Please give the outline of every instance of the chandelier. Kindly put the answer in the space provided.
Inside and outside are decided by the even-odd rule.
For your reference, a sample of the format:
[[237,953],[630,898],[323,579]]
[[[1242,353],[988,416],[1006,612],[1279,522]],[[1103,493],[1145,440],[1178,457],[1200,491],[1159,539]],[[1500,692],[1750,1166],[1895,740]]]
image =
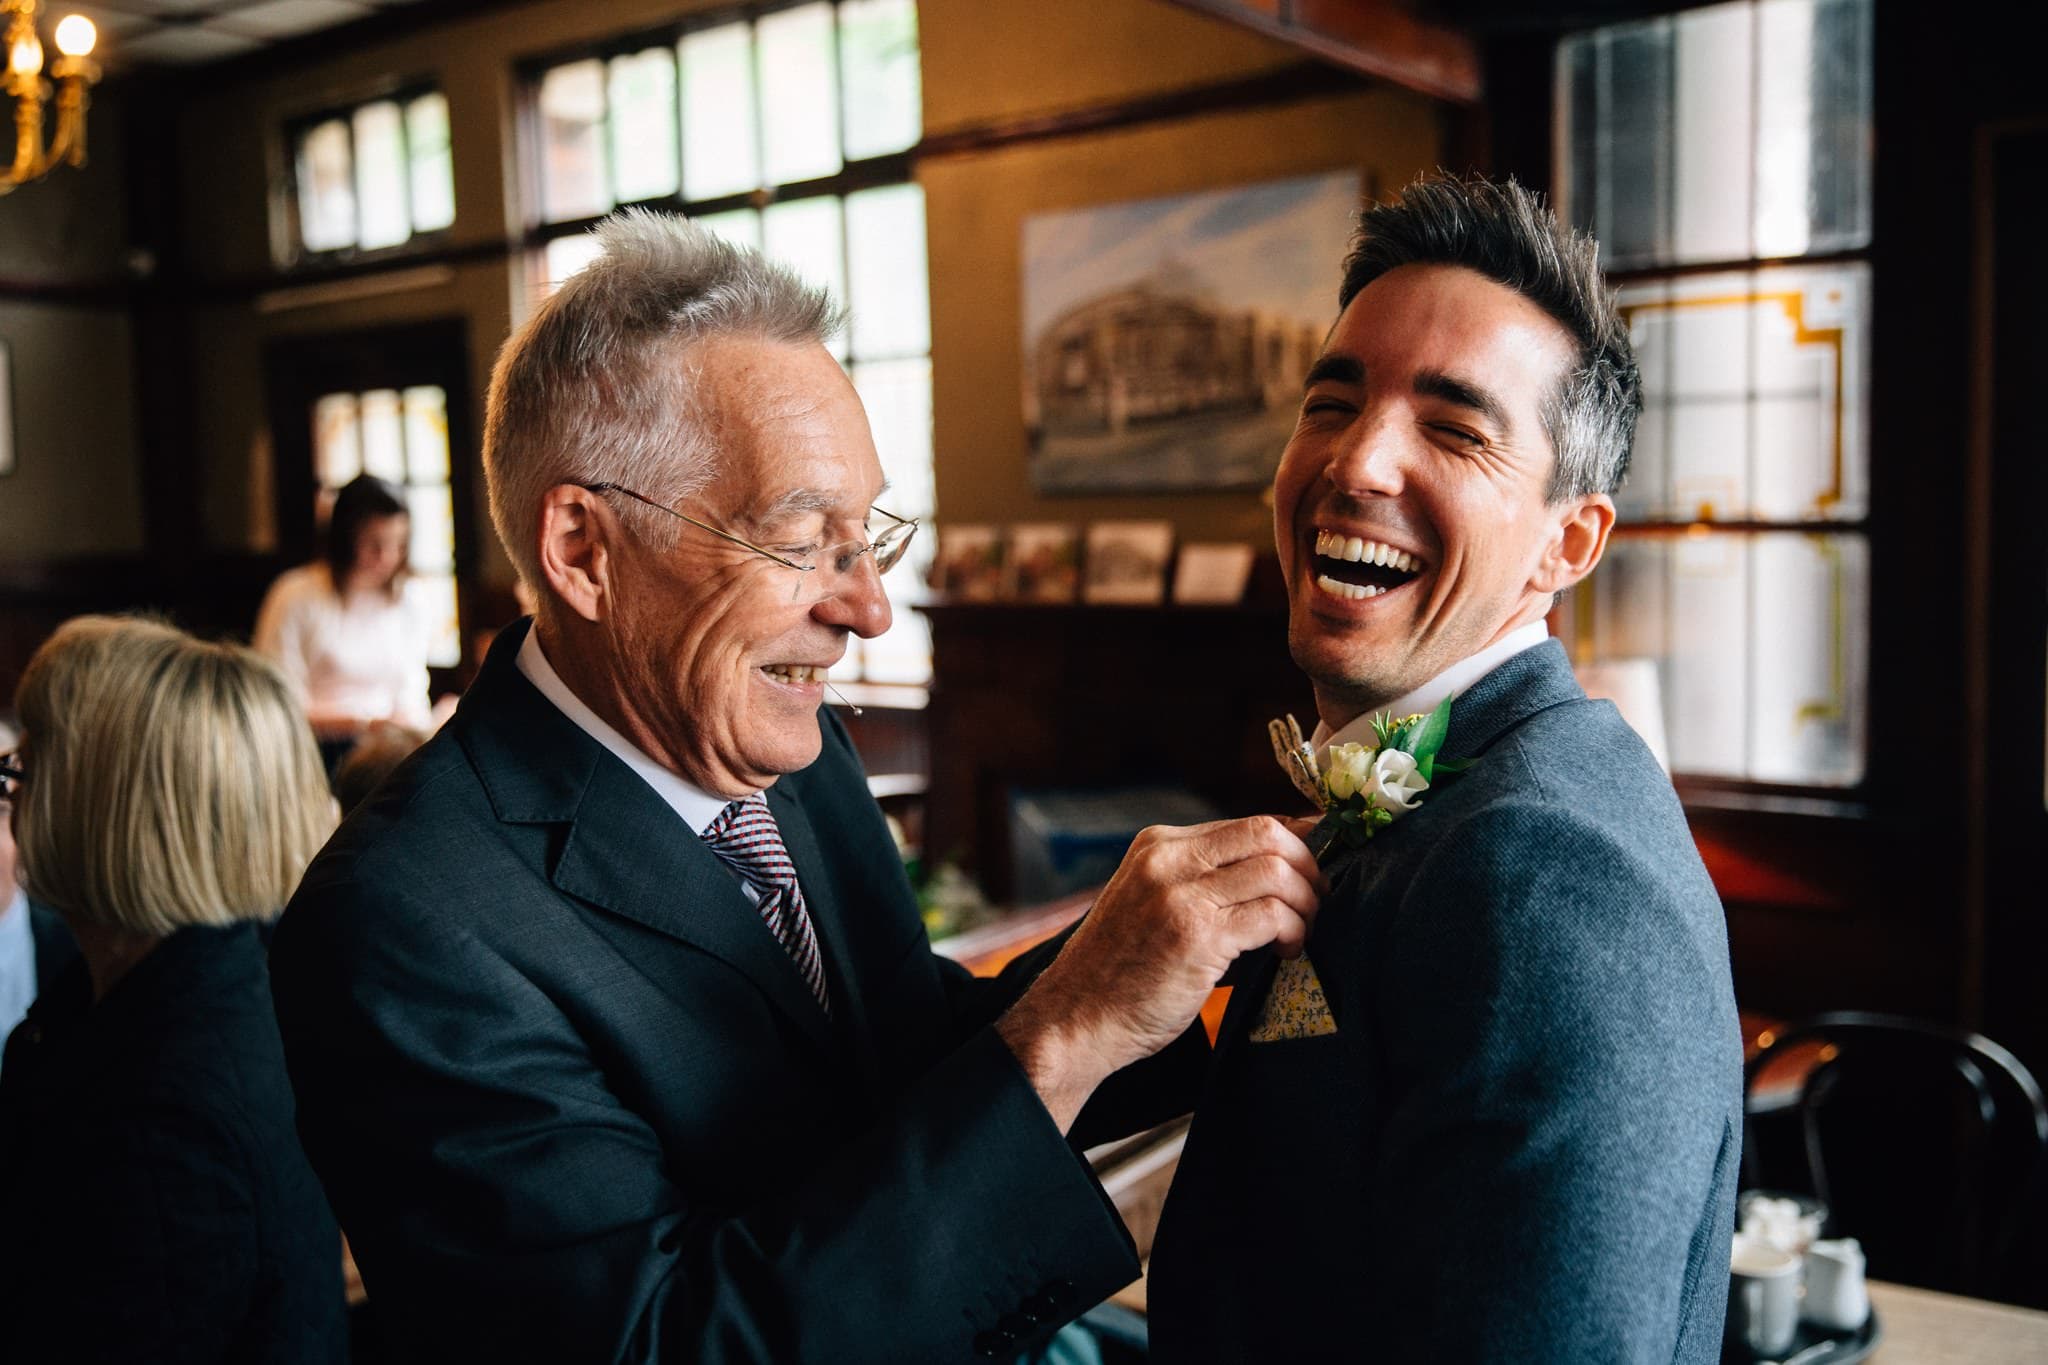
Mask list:
[[[5,59],[4,90],[13,102],[16,137],[12,164],[0,168],[0,195],[40,178],[59,165],[83,166],[86,159],[86,130],[87,88],[99,79],[99,66],[89,59],[97,37],[94,25],[81,15],[68,15],[57,24],[53,36],[60,55],[49,65],[49,82],[43,78],[44,51],[34,24],[39,0],[0,0],[0,17],[5,19],[4,52]],[[52,140],[44,146],[44,105],[52,96],[53,81],[57,120]]]

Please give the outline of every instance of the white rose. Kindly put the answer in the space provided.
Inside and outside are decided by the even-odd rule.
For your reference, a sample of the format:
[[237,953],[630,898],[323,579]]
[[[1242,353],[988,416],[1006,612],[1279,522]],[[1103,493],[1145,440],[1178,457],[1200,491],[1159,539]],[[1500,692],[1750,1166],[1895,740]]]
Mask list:
[[1391,749],[1377,753],[1372,759],[1369,773],[1357,786],[1367,794],[1372,806],[1387,812],[1391,818],[1397,818],[1419,807],[1419,797],[1431,784],[1420,774],[1413,754]]
[[1355,743],[1328,746],[1325,769],[1325,784],[1334,800],[1342,801],[1365,789],[1370,778],[1376,752],[1372,747]]

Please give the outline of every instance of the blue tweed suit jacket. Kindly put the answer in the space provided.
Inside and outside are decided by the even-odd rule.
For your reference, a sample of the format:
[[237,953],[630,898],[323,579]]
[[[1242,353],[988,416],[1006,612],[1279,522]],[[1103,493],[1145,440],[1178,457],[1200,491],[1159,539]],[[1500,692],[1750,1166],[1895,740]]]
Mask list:
[[1422,808],[1338,863],[1309,948],[1338,1028],[1334,1034],[1256,1043],[1249,1039],[1275,965],[1249,969],[1236,990],[1153,1251],[1150,1294],[1156,1360],[1716,1361],[1722,1332],[1739,1153],[1742,1053],[1721,910],[1668,780],[1610,703],[1587,700],[1554,640],[1509,659],[1457,700],[1444,756],[1478,759],[1466,775],[1431,792]]

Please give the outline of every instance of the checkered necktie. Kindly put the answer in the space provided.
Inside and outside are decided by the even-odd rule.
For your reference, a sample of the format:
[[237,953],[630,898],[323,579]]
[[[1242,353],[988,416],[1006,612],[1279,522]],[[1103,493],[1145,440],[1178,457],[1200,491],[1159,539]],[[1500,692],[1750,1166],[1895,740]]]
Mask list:
[[701,836],[713,853],[758,894],[758,909],[766,925],[789,956],[827,1014],[831,1016],[831,1005],[819,947],[791,859],[764,794],[760,793],[728,804]]

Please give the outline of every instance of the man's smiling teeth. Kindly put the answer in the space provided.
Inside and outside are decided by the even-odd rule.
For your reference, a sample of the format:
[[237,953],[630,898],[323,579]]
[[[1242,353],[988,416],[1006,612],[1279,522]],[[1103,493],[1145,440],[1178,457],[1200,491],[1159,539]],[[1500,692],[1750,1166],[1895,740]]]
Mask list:
[[763,665],[763,671],[771,677],[784,682],[797,683],[823,682],[827,680],[829,667],[794,665]]
[[1372,585],[1360,585],[1343,582],[1325,575],[1319,575],[1315,581],[1320,589],[1331,595],[1352,600],[1363,600],[1383,594],[1390,590]]
[[[1419,572],[1424,565],[1413,556],[1383,543],[1318,530],[1314,552],[1320,556],[1349,562],[1370,564],[1392,568],[1409,573]],[[1362,595],[1375,595],[1369,592]]]

